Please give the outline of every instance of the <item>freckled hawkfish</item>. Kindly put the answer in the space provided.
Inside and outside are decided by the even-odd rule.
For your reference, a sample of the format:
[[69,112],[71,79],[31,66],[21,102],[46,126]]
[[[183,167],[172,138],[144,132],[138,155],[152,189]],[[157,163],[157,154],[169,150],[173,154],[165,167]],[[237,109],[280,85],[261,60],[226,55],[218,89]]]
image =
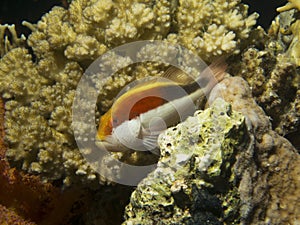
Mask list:
[[144,151],[151,151],[157,149],[157,139],[159,134],[166,129],[177,124],[193,114],[213,88],[217,83],[223,79],[225,70],[227,66],[223,60],[218,60],[201,72],[198,77],[194,79],[176,67],[171,66],[161,77],[157,77],[152,80],[139,84],[127,91],[118,98],[113,105],[100,119],[96,140],[97,147],[108,149],[108,151],[125,151],[130,149]]

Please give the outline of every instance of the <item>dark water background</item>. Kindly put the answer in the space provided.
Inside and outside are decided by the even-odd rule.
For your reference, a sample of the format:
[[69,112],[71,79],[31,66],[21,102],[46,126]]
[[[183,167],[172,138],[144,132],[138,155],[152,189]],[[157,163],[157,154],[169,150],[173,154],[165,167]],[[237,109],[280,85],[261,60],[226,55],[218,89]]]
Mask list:
[[[28,21],[32,23],[36,23],[40,18],[44,14],[49,11],[52,7],[56,5],[60,6],[67,7],[67,0],[0,0],[0,23],[3,24],[7,23],[10,24],[15,24],[18,33],[22,33],[26,35],[30,33],[29,29],[22,26],[21,24],[23,20]],[[258,24],[267,29],[272,21],[276,14],[276,7],[284,5],[287,1],[285,0],[243,0],[242,2],[249,5],[249,13],[257,12],[261,15],[258,20]]]

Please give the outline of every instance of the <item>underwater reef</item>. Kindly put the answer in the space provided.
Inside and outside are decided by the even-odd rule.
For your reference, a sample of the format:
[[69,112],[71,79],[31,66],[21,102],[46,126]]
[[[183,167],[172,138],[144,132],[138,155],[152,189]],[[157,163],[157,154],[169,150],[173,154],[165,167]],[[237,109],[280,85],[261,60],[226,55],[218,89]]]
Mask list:
[[[132,41],[153,39],[167,41],[171,43],[178,43],[192,50],[209,63],[219,56],[237,54],[242,50],[242,41],[253,44],[257,41],[251,36],[250,32],[263,33],[260,29],[251,29],[254,25],[257,14],[247,15],[247,6],[236,1],[229,2],[221,1],[197,3],[196,1],[158,1],[154,3],[150,1],[141,2],[137,1],[116,2],[108,1],[73,1],[67,10],[61,7],[55,7],[40,20],[36,25],[23,22],[33,31],[25,42],[24,37],[19,38],[12,32],[13,42],[3,41],[3,55],[1,62],[0,89],[6,102],[6,138],[9,144],[7,153],[7,157],[11,163],[23,170],[40,175],[45,180],[55,180],[62,179],[64,184],[69,185],[75,182],[92,183],[102,179],[87,164],[77,149],[71,126],[72,114],[71,109],[77,83],[85,70],[97,57],[113,47]],[[163,68],[159,65],[150,64],[136,68],[125,68],[113,78],[107,80],[99,98],[104,99],[100,103],[99,112],[103,113],[110,107],[116,94],[124,85],[138,78],[154,75]],[[15,47],[23,44],[31,47],[35,57],[34,62],[32,55],[27,47]],[[3,26],[2,31],[7,27]]]
[[[66,8],[55,6],[35,24],[24,21],[23,25],[32,30],[28,37],[17,34],[13,25],[0,25],[0,91],[3,102],[1,120],[0,209],[0,223],[6,220],[10,224],[184,224],[300,224],[300,155],[300,47],[299,42],[300,0],[290,0],[285,6],[278,8],[278,14],[267,31],[256,25],[258,13],[248,14],[248,6],[237,0],[153,0],[131,0],[127,1],[97,0],[72,0]],[[199,110],[191,117],[160,135],[158,141],[161,152],[159,156],[132,151],[113,153],[114,157],[129,164],[140,165],[156,162],[158,167],[134,188],[112,183],[93,169],[81,154],[75,141],[72,120],[72,106],[78,82],[90,64],[100,56],[117,46],[138,40],[160,40],[166,43],[183,45],[209,64],[221,57],[226,59],[228,66],[226,77],[211,92],[205,108]],[[166,65],[156,62],[145,62],[125,67],[105,81],[94,80],[95,87],[102,87],[96,107],[96,119],[90,123],[96,125],[101,117],[112,105],[119,91],[127,84],[137,79],[149,76],[161,76],[166,69]],[[108,64],[116,64],[117,58],[112,57],[106,60]],[[90,124],[81,124],[82,131],[90,129]],[[116,171],[120,168],[110,168]]]

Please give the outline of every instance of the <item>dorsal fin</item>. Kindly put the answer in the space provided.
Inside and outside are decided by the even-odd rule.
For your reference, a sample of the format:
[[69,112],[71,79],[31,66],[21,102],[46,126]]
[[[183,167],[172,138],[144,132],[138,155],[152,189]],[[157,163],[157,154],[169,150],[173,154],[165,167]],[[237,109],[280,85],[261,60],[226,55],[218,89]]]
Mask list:
[[169,85],[173,82],[179,85],[183,86],[195,82],[195,80],[184,72],[176,67],[172,66],[170,66],[161,76],[151,77],[148,78],[150,79],[145,81],[144,79],[134,81],[133,83],[129,84],[128,88],[121,91],[119,94],[123,95],[122,94],[134,88],[134,89],[147,86],[148,85],[154,85],[160,83],[160,85]]
[[190,76],[180,69],[174,66],[170,66],[164,73],[162,76],[163,78],[168,79],[179,84],[180,85],[186,85],[191,83],[194,82],[194,79]]

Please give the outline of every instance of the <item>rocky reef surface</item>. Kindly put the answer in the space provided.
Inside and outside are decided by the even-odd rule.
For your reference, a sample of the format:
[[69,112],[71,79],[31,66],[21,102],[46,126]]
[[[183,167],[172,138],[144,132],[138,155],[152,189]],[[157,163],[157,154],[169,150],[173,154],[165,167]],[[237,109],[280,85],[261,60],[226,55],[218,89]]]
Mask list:
[[161,151],[161,155],[156,169],[140,182],[136,189],[131,196],[130,203],[126,208],[126,214],[127,220],[123,224],[171,224],[175,222],[179,224],[205,224],[208,220],[210,224],[221,224],[221,221],[228,222],[235,217],[239,203],[238,190],[233,187],[236,180],[233,173],[233,166],[236,161],[236,154],[243,149],[246,153],[250,139],[247,135],[247,130],[244,116],[232,110],[231,106],[222,99],[217,99],[211,107],[202,112],[198,110],[193,117],[189,118],[175,127],[170,128],[158,138]]
[[299,163],[300,159],[296,149],[285,139],[272,130],[269,119],[253,99],[249,86],[244,80],[238,77],[231,77],[225,79],[216,86],[212,92],[209,100],[213,104],[203,112],[196,112],[195,116],[168,130],[158,138],[162,153],[157,169],[141,182],[133,193],[125,213],[127,219],[123,224],[268,224],[278,224],[285,223],[296,224],[299,220],[299,201],[300,197],[297,191],[300,187],[300,183],[298,178],[300,171]]
[[[300,6],[299,0],[290,0],[286,6],[281,7],[268,32],[255,25],[258,14],[247,15],[248,6],[237,0],[196,1],[164,0],[149,1],[73,0],[68,8],[56,7],[44,15],[37,24],[22,23],[31,29],[29,37],[17,35],[13,25],[0,25],[0,91],[5,104],[4,120],[1,129],[6,144],[1,142],[1,170],[0,219],[18,224],[71,224],[76,220],[78,224],[210,224],[299,224],[300,190],[299,144],[300,136],[299,14]],[[88,164],[77,147],[72,126],[72,106],[78,82],[89,65],[102,54],[119,45],[137,40],[161,40],[166,43],[179,44],[189,49],[209,64],[221,56],[228,62],[227,77],[212,90],[206,108],[174,127],[170,128],[159,137],[160,154],[159,159],[134,152],[115,153],[115,157],[129,163],[140,165],[158,160],[156,169],[140,182],[136,189],[116,184],[111,184]],[[96,111],[96,120],[110,108],[118,92],[128,83],[146,76],[160,76],[167,67],[159,63],[146,62],[124,68],[103,83],[95,83],[102,87]],[[51,215],[60,215],[55,222]],[[15,195],[22,192],[26,197]],[[88,130],[90,126],[81,126]],[[110,63],[115,63],[113,56]]]

